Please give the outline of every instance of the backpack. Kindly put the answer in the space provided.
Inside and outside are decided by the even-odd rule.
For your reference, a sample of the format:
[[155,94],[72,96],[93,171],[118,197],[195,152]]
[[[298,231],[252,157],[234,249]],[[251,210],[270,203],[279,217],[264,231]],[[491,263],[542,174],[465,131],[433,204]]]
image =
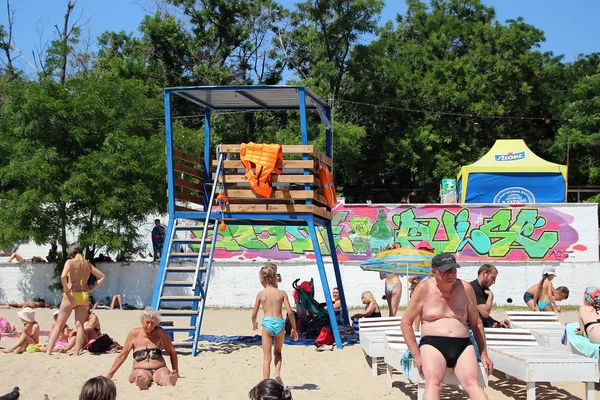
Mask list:
[[324,327],[322,327],[320,332],[318,336],[314,341],[314,345],[318,347],[324,345],[333,345],[334,343],[334,338],[333,333],[330,328]]

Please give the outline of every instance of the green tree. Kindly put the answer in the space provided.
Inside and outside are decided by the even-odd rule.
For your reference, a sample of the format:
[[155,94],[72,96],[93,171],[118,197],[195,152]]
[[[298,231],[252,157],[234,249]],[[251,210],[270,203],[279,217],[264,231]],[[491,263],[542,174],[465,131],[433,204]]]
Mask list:
[[148,89],[141,81],[125,80],[107,74],[66,79],[64,84],[50,79],[34,82],[20,79],[4,84],[5,103],[0,110],[0,148],[5,156],[0,164],[0,186],[5,189],[0,195],[0,219],[3,223],[0,241],[5,243],[31,239],[37,243],[60,243],[65,254],[68,243],[67,230],[78,232],[80,241],[91,249],[103,247],[120,252],[126,257],[137,251],[139,242],[135,227],[150,213],[165,210],[164,143],[160,128],[162,110],[160,100],[148,97]]
[[[566,162],[567,146],[570,146],[569,153],[570,162],[569,169],[569,185],[600,185],[600,67],[595,74],[583,78],[575,84],[570,94],[570,102],[562,115],[565,121],[560,129],[553,149],[560,158],[562,162]],[[596,195],[591,201],[600,201],[600,195]]]

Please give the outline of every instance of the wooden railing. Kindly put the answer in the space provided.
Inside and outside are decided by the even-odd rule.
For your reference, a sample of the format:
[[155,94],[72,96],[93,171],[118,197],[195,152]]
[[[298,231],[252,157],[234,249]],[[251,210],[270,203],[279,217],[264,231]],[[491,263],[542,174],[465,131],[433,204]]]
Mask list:
[[[173,150],[173,167],[175,174],[174,180],[175,192],[175,199],[189,203],[193,203],[199,206],[203,206],[204,202],[204,162],[201,158],[187,154],[177,150]],[[192,210],[192,208],[177,205],[175,210],[184,211]]]
[[[331,211],[327,208],[327,204],[322,192],[322,185],[318,174],[320,162],[332,167],[332,160],[314,149],[313,145],[282,145],[283,161],[278,162],[276,166],[282,170],[280,176],[272,172],[271,179],[273,190],[270,198],[262,198],[255,194],[250,187],[245,177],[245,169],[239,158],[241,144],[224,144],[220,146],[220,151],[228,154],[228,159],[224,161],[223,167],[225,174],[218,180],[225,185],[221,192],[229,198],[225,209],[232,212],[312,213],[331,220]],[[309,154],[310,160],[295,159],[302,158],[302,154]],[[212,160],[213,169],[217,164],[217,160]]]

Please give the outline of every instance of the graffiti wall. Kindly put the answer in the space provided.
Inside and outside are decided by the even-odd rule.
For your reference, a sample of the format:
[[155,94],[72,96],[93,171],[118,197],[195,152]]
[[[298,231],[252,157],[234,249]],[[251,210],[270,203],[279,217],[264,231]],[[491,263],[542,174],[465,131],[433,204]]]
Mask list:
[[[423,240],[429,241],[437,252],[449,252],[457,254],[459,261],[598,261],[598,204],[511,205],[507,204],[481,205],[452,204],[406,205],[351,205],[339,204],[334,210],[333,227],[336,249],[340,261],[362,261],[383,250],[390,243],[397,242],[404,248],[411,248]],[[314,259],[312,243],[307,228],[291,226],[244,226],[228,225],[225,232],[220,232],[214,258],[244,261],[250,259],[291,260]],[[329,249],[321,235],[317,238],[324,254],[329,254]],[[193,233],[201,237],[201,230]]]

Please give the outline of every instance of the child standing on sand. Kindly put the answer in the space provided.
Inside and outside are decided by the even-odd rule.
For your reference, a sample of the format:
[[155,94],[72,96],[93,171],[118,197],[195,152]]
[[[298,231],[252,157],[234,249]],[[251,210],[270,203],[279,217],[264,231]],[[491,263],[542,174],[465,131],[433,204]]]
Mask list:
[[291,335],[295,341],[299,340],[297,335],[294,314],[291,308],[287,294],[284,291],[277,288],[277,273],[275,268],[270,264],[262,267],[260,271],[260,281],[265,289],[258,293],[252,315],[252,322],[254,331],[258,329],[257,317],[260,306],[262,305],[264,315],[261,322],[262,326],[262,344],[264,357],[263,364],[263,379],[269,379],[270,376],[271,352],[272,343],[274,338],[274,349],[273,349],[275,369],[275,378],[282,386],[283,384],[280,375],[282,360],[282,350],[285,334],[284,329],[285,321],[282,317],[282,305],[285,305],[286,311],[292,327]]
[[556,305],[556,301],[561,301],[567,299],[569,296],[569,292],[568,288],[561,286],[555,289],[552,287],[552,280],[556,277],[555,267],[545,267],[542,274],[543,274],[542,278],[539,283],[530,287],[524,294],[524,301],[532,311],[550,311],[561,312],[562,307]]

